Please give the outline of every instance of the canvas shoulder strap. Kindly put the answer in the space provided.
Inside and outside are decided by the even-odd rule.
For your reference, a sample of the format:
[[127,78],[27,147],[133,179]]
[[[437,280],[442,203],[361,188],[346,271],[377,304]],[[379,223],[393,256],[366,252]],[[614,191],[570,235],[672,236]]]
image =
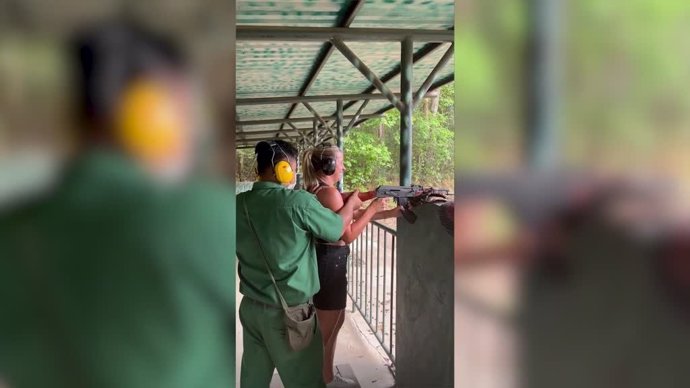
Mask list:
[[274,276],[271,271],[267,256],[264,250],[258,235],[251,221],[247,207],[246,202],[246,198],[243,198],[243,205],[245,216],[250,227],[255,237],[260,248],[265,265],[268,272],[273,283],[280,300],[282,308],[287,312],[288,308],[287,304],[275,280]]

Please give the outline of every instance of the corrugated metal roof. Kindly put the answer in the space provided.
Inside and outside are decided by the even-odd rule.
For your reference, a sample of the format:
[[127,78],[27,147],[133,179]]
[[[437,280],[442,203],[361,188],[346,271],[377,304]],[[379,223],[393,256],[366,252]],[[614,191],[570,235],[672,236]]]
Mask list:
[[237,5],[237,14],[236,21],[237,25],[254,25],[289,26],[332,27],[337,17],[352,0],[292,0],[270,1],[256,1],[238,0]]
[[[257,41],[237,41],[237,98],[298,96],[304,86],[326,43],[319,42]],[[305,0],[257,1],[237,0],[237,26],[334,27],[354,4],[354,0]],[[446,30],[454,26],[454,0],[366,0],[356,13],[350,26],[354,28],[384,28]],[[371,84],[338,50],[334,50],[305,95],[357,94],[371,91]],[[396,72],[400,67],[400,44],[395,42],[347,42],[348,47],[380,78],[389,75],[390,79],[384,83],[394,92],[400,92],[400,77]],[[413,65],[413,90],[418,89],[449,47],[451,43],[437,44],[414,42],[415,58],[422,52],[429,52]],[[286,118],[292,103],[267,105],[237,105],[238,121]],[[336,102],[315,102],[310,104],[321,116],[336,115]],[[367,106],[363,113],[370,114],[390,107],[388,100],[372,100]],[[256,131],[279,130],[281,124],[246,126],[241,131],[248,133]],[[453,74],[454,64],[452,58],[439,73],[436,80],[449,80]],[[289,117],[310,117],[314,116],[299,103]],[[344,115],[353,115],[362,102],[348,105]],[[301,127],[309,127],[311,123],[302,123]]]
[[399,28],[422,29],[446,29],[454,26],[454,1],[436,0],[373,0],[364,2],[365,4],[355,20],[350,27],[376,27]]

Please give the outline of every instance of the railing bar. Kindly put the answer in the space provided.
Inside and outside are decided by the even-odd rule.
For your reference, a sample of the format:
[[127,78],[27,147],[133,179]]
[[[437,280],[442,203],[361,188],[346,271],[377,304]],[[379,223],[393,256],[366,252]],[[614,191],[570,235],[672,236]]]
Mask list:
[[358,298],[358,302],[359,306],[362,306],[363,284],[363,267],[366,259],[365,255],[366,247],[366,234],[367,232],[365,227],[365,237],[362,241],[361,248],[360,246],[361,256],[359,268]]
[[368,314],[368,318],[373,325],[373,315],[371,305],[373,286],[372,272],[373,268],[373,251],[375,243],[374,237],[375,227],[374,225],[371,226],[370,237],[369,253],[368,270],[367,274],[368,276],[368,290],[366,304],[367,302]]
[[353,294],[355,297],[355,299],[359,300],[358,296],[360,280],[359,271],[362,261],[361,249],[361,245],[362,243],[360,238],[357,246],[358,258],[357,265],[356,265],[354,270],[356,278],[356,281],[354,285]]
[[[377,222],[369,222],[361,236],[353,242],[348,269],[348,293],[352,301],[352,312],[358,311],[374,334],[393,364],[395,366],[395,337],[394,332],[396,324],[395,314],[396,310],[395,290],[396,284],[396,243],[397,235],[395,230]],[[376,263],[374,264],[374,249],[376,243]],[[383,251],[383,268],[381,268],[381,255]],[[386,296],[386,289],[390,290],[390,297]],[[391,254],[390,266],[388,259],[389,250]],[[354,285],[350,281],[349,276],[353,277]],[[376,275],[374,275],[374,265],[376,266]],[[386,307],[390,307],[387,315]],[[381,276],[384,280],[381,285]],[[377,308],[375,314],[373,308]],[[390,249],[387,245],[391,243]],[[379,245],[383,243],[383,248]]]
[[[381,292],[381,288],[379,283],[381,279],[379,272],[379,268],[381,267],[381,228],[377,232],[377,240],[379,241],[379,245],[376,248],[376,327],[378,332],[379,322],[379,293]],[[386,234],[385,231],[383,234],[384,240],[386,236]],[[385,240],[383,244],[385,245]],[[380,329],[383,331],[383,328]],[[383,315],[383,313],[380,314]]]
[[395,283],[395,268],[396,264],[395,260],[396,244],[396,239],[394,235],[392,249],[393,253],[392,257],[391,283],[391,307],[390,312],[391,332],[389,338],[389,347],[391,354],[391,358],[394,362],[393,349],[393,332],[395,329],[394,319],[395,301],[394,285]]
[[[365,259],[363,251],[364,251],[363,245],[364,246],[366,242],[366,236],[365,238],[360,246],[360,259],[358,269],[358,289],[357,293],[358,297],[357,299],[358,301],[358,305],[361,304],[362,292],[362,267]],[[366,234],[366,227],[365,229],[365,236]]]
[[[352,298],[352,288],[353,284],[352,280],[353,276],[352,276],[354,268],[354,261],[355,257],[354,253],[356,251],[356,247],[358,243],[358,238],[353,243],[350,255],[350,259],[348,262],[347,269],[348,283],[347,287],[348,295]],[[354,313],[354,308],[352,308],[350,313]],[[352,305],[354,306],[354,302]]]
[[367,303],[369,308],[369,319],[373,321],[373,313],[371,304],[373,299],[373,265],[374,247],[375,243],[374,238],[374,226],[372,226],[370,246],[370,250],[369,271],[369,290]]
[[359,299],[361,308],[362,308],[363,317],[366,321],[366,312],[364,306],[365,284],[366,286],[365,279],[365,272],[366,268],[365,268],[367,257],[366,250],[367,252],[368,238],[368,226],[365,229],[365,237],[362,243],[363,247],[362,248],[362,261],[360,265],[360,297]]
[[[351,253],[350,261],[348,264],[348,288],[347,286],[348,295],[351,299],[352,297],[352,290],[354,275],[353,277],[354,266],[354,262],[356,255],[353,253]],[[351,252],[356,252],[357,240],[356,240],[352,243]],[[350,311],[353,312],[355,311]]]
[[369,244],[369,224],[364,230],[366,230],[367,237],[364,241],[364,254],[361,256],[365,259],[362,263],[362,282],[360,286],[362,289],[360,297],[360,301],[362,304],[362,309],[364,312],[364,319],[367,320],[367,310],[366,306],[367,292],[367,268],[366,266],[369,259],[367,252]]
[[392,234],[393,235],[397,235],[397,231],[396,230],[381,223],[377,221],[371,221],[371,224],[373,224],[386,231]]
[[[354,311],[355,303],[355,291],[357,288],[357,264],[353,256],[352,265],[352,285],[350,297],[352,298],[352,312],[356,312]],[[359,239],[358,239],[354,241],[356,242],[356,243],[354,247],[353,252],[357,252],[357,248],[359,245]],[[356,253],[357,257],[357,260],[359,260],[359,253]]]
[[382,298],[383,298],[382,309],[382,316],[383,326],[382,324],[383,332],[383,340],[382,345],[385,348],[384,342],[385,344],[386,326],[386,314],[385,310],[386,304],[386,283],[387,261],[387,254],[388,236],[387,232],[384,236],[384,256],[383,279],[383,285],[382,289],[383,293]]

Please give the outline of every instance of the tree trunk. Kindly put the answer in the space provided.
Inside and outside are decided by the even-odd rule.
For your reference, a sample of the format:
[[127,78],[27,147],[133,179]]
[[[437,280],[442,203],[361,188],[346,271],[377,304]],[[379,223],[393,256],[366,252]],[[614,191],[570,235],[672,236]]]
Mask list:
[[437,89],[435,90],[427,93],[431,107],[431,112],[435,114],[438,113],[439,104],[440,90],[441,89]]

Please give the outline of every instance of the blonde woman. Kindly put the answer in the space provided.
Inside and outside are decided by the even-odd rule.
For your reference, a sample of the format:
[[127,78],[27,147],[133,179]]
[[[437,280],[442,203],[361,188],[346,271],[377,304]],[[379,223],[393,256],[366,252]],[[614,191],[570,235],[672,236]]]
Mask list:
[[[371,220],[398,217],[401,213],[399,208],[382,210],[385,203],[383,199],[376,198],[373,191],[358,194],[362,201],[374,199],[367,208],[354,211],[351,223],[345,228],[340,240],[334,243],[319,240],[316,245],[320,290],[313,298],[323,339],[324,349],[323,378],[328,387],[346,387],[355,383],[339,376],[333,376],[336,337],[344,322],[344,313],[347,295],[347,261],[350,251],[349,244],[359,236]],[[335,186],[345,170],[343,163],[343,155],[339,148],[332,146],[322,146],[305,151],[302,158],[303,179],[305,189],[314,194],[323,206],[337,212],[344,206],[344,202],[351,193],[340,193]]]

